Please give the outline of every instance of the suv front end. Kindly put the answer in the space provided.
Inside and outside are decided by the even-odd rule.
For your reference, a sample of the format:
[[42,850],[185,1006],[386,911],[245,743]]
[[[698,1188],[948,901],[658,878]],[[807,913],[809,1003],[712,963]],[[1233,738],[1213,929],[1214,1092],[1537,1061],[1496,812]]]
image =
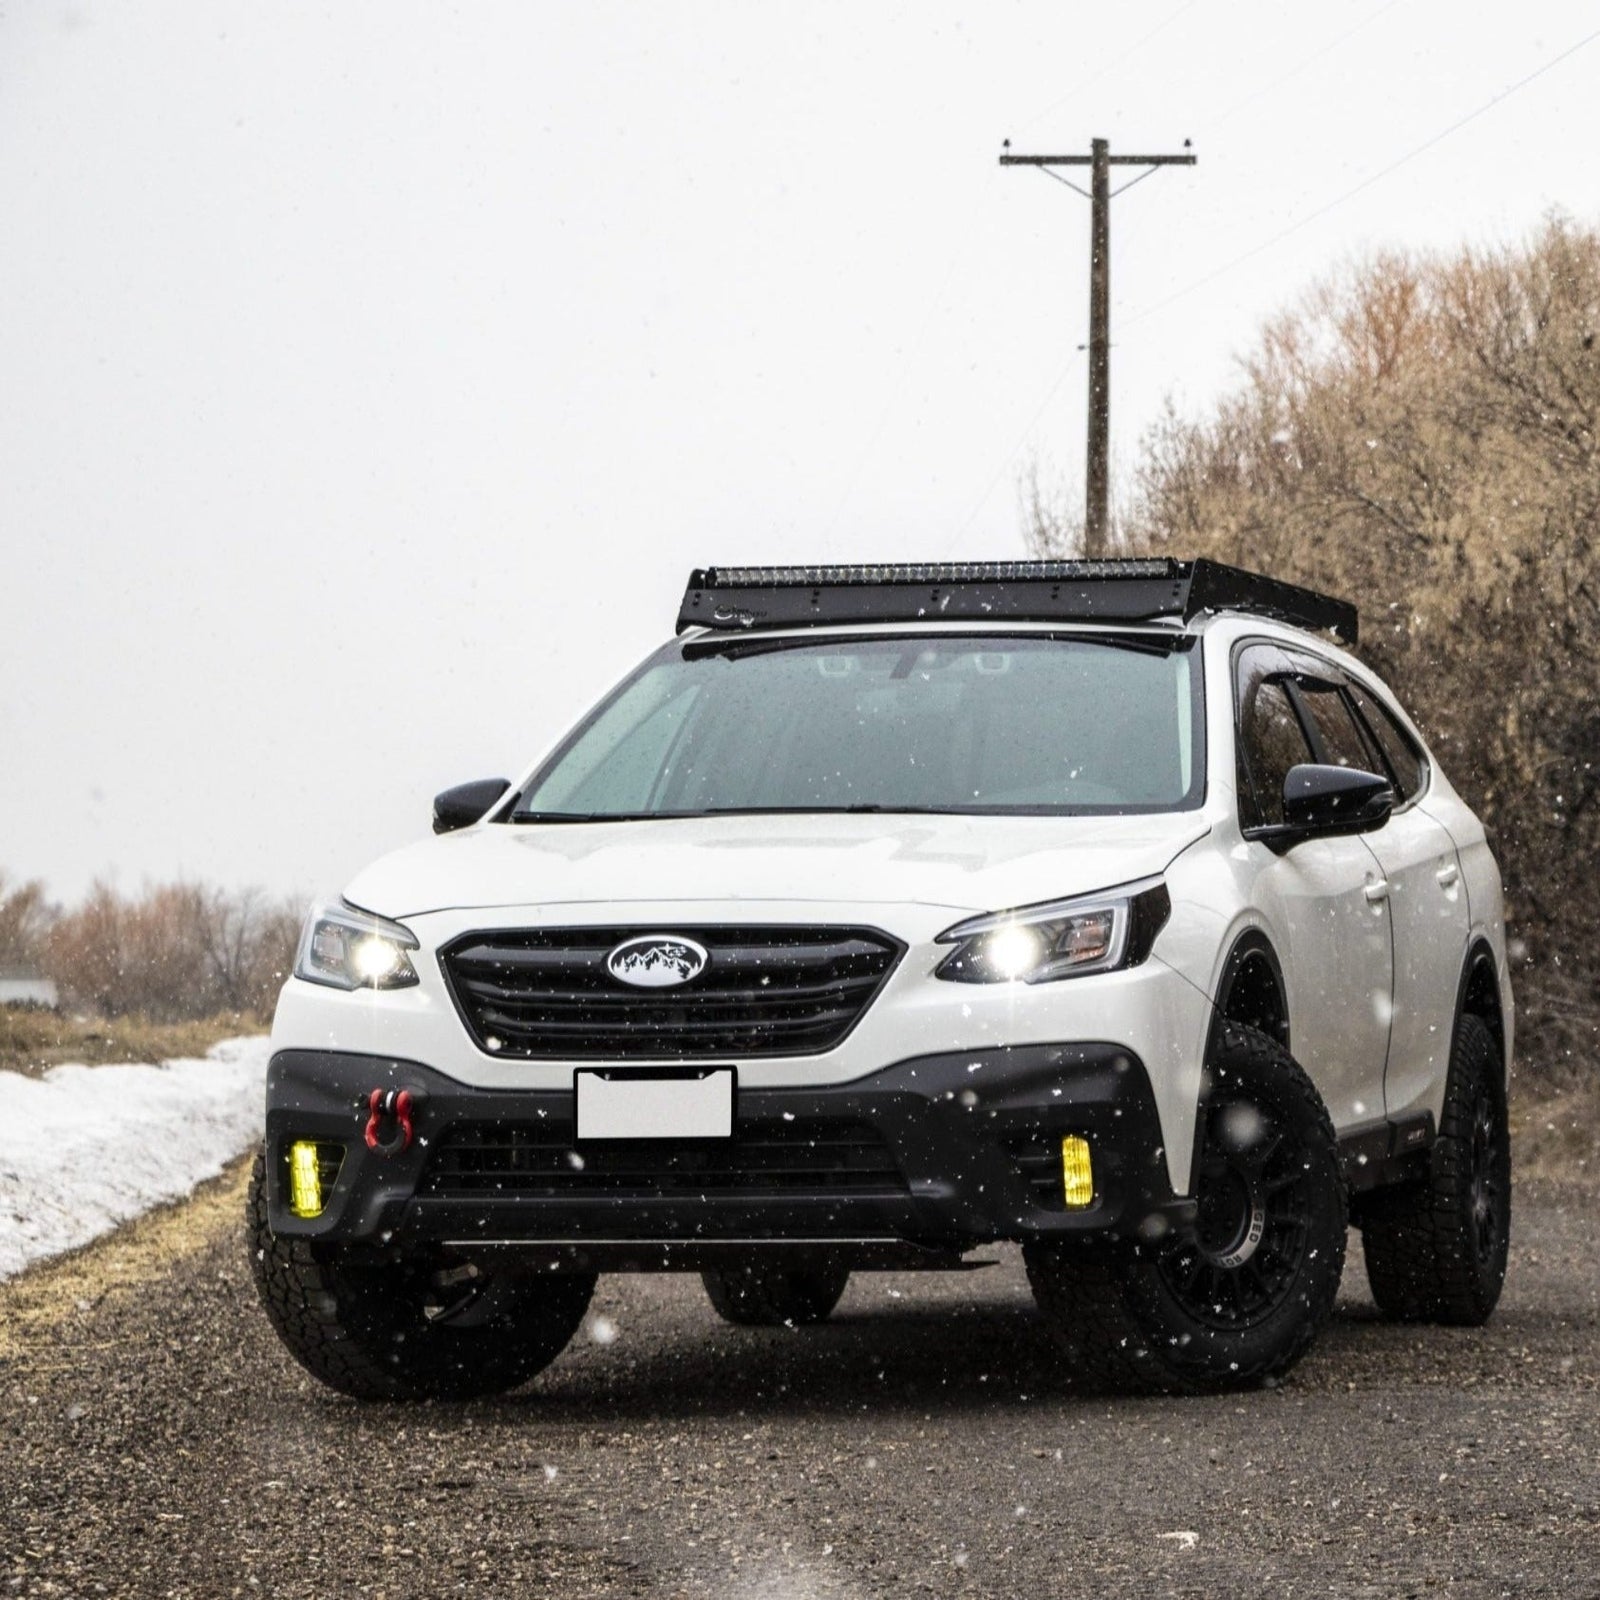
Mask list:
[[[595,906],[532,905],[415,913],[393,923],[337,906],[311,918],[299,968],[279,1002],[268,1088],[267,1193],[273,1228],[286,1237],[521,1252],[543,1268],[693,1268],[751,1247],[824,1250],[862,1265],[953,1255],[994,1239],[1099,1232],[1151,1235],[1187,1214],[1173,1182],[1156,1086],[1193,1101],[1170,1042],[1204,1034],[1205,999],[1152,953],[1167,913],[1160,877],[1142,877],[1126,889],[995,917],[917,903],[774,901],[720,903],[677,900]],[[629,1137],[595,1137],[578,1120],[580,1083],[681,1083],[687,1111],[726,1085],[729,1132],[628,1127]],[[656,944],[705,952],[699,983],[629,987],[607,971],[616,950]],[[772,821],[662,822],[660,849],[682,859],[772,837]],[[319,926],[324,948],[344,931],[378,979],[337,988],[313,966]],[[831,846],[847,858],[883,840],[884,823],[852,819]],[[308,1188],[306,1145],[316,1148],[316,1190]],[[408,1131],[393,1110],[406,1093]]]

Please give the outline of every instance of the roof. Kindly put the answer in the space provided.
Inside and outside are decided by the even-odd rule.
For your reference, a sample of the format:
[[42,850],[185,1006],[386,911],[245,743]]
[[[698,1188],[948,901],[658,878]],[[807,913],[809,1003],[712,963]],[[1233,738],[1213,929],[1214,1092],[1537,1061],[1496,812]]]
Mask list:
[[713,630],[746,631],[835,624],[919,621],[1018,621],[1143,622],[1161,619],[1189,621],[1205,613],[1232,612],[1261,616],[1314,632],[1331,632],[1349,646],[1357,643],[1358,615],[1353,604],[1212,560],[1132,559],[1124,560],[705,568],[692,572],[678,617],[678,632],[697,626]]

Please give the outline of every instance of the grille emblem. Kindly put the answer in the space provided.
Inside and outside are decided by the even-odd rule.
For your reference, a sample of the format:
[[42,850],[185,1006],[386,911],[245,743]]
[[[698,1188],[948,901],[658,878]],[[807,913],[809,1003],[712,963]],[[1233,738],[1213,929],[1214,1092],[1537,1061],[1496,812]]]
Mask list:
[[629,939],[613,948],[606,960],[607,971],[619,981],[640,988],[674,987],[689,982],[706,967],[710,956],[704,947],[690,939],[668,935],[646,935]]

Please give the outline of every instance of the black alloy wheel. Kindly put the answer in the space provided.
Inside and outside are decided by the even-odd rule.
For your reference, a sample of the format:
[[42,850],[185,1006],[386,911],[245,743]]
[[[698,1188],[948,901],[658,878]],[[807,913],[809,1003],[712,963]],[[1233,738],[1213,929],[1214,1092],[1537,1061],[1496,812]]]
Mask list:
[[1508,1231],[1510,1174],[1509,1141],[1502,1131],[1502,1119],[1498,1114],[1497,1099],[1490,1084],[1484,1083],[1480,1088],[1474,1110],[1469,1182],[1472,1222],[1476,1259],[1480,1272],[1491,1271],[1497,1256],[1503,1256]]
[[1369,1284],[1378,1307],[1393,1319],[1479,1326],[1492,1314],[1502,1290],[1507,1266],[1511,1220],[1511,1157],[1502,1048],[1482,1019],[1470,1014],[1457,1018],[1439,1131],[1430,1151],[1425,1176],[1364,1198],[1359,1215]]
[[1209,1107],[1196,1186],[1198,1217],[1193,1237],[1176,1237],[1157,1257],[1162,1279],[1174,1300],[1199,1322],[1219,1330],[1248,1327],[1283,1304],[1293,1291],[1308,1244],[1311,1223],[1307,1165],[1285,1126],[1273,1123],[1247,1099],[1229,1098]]
[[360,1399],[468,1399],[501,1393],[522,1385],[555,1359],[581,1324],[596,1282],[593,1276],[492,1272],[432,1250],[405,1253],[277,1236],[271,1229],[265,1194],[265,1158],[258,1154],[250,1184],[247,1219],[252,1271],[263,1307],[284,1346],[304,1368],[328,1387]]
[[1065,1355],[1068,1376],[1101,1388],[1200,1393],[1235,1389],[1279,1379],[1307,1352],[1332,1309],[1343,1267],[1349,1208],[1330,1117],[1314,1086],[1280,1043],[1257,1030],[1229,1022],[1221,1028],[1206,1068],[1207,1088],[1193,1187],[1198,1212],[1193,1228],[1135,1241],[1036,1241],[1023,1247],[1033,1293]]

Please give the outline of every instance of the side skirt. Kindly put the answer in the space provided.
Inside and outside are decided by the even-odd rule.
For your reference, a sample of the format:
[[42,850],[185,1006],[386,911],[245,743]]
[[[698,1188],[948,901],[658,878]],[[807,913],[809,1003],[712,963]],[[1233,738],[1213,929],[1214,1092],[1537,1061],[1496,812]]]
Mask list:
[[1342,1173],[1352,1196],[1422,1177],[1427,1171],[1427,1157],[1436,1133],[1431,1112],[1421,1112],[1397,1119],[1387,1119],[1347,1130],[1338,1140]]

